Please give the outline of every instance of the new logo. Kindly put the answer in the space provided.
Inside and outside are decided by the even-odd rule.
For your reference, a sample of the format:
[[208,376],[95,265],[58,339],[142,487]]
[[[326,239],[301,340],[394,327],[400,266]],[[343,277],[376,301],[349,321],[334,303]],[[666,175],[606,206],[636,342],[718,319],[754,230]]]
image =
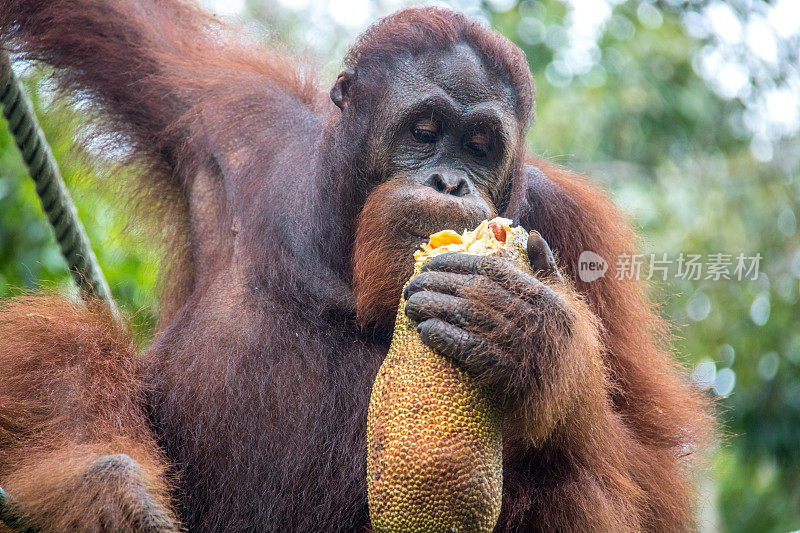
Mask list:
[[580,279],[584,282],[593,282],[603,277],[608,269],[608,264],[605,259],[596,253],[591,251],[583,251],[579,257],[578,262],[578,272]]

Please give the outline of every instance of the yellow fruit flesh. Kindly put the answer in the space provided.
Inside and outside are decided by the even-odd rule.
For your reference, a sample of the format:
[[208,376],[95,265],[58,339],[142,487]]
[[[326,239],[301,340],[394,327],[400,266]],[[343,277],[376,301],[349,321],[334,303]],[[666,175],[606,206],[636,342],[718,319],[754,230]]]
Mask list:
[[[494,528],[500,511],[502,491],[502,413],[498,400],[491,392],[480,386],[451,360],[439,355],[422,343],[414,323],[404,314],[405,300],[401,299],[390,349],[373,386],[368,415],[368,492],[371,522],[375,533],[407,531],[432,532],[489,532]],[[415,254],[416,263],[415,276],[426,261],[441,253],[462,252],[484,255],[499,253],[521,263],[528,260],[524,249],[528,234],[521,228],[510,228],[506,219],[496,219],[490,223],[485,221],[475,230],[461,235],[449,230],[432,235],[428,244]],[[507,242],[498,241],[496,235],[501,235]]]

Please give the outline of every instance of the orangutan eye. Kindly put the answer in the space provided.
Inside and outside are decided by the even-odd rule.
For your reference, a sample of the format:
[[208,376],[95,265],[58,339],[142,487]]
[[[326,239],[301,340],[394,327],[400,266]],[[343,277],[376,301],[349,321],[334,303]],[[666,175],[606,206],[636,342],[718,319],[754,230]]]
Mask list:
[[434,122],[430,120],[417,122],[412,128],[412,134],[415,140],[422,143],[434,143],[438,140],[439,132],[438,125]]
[[468,137],[464,146],[473,156],[480,158],[486,157],[490,151],[491,147],[491,140],[488,134],[484,133],[474,133]]

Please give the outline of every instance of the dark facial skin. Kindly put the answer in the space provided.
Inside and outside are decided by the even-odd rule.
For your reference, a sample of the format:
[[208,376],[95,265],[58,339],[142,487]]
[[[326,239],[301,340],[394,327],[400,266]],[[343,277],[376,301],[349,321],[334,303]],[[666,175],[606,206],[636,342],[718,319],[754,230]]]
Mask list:
[[[519,138],[513,113],[511,95],[503,84],[494,83],[478,56],[467,45],[456,45],[452,50],[433,52],[400,62],[392,69],[391,78],[375,121],[377,142],[384,147],[387,163],[382,171],[393,179],[401,178],[425,196],[437,198],[436,202],[443,202],[446,196],[451,202],[460,201],[467,212],[478,211],[483,215],[490,213],[498,202],[511,177],[511,165]],[[476,214],[454,222],[475,223]],[[420,233],[427,235],[430,228],[425,224]]]
[[[505,193],[513,177],[515,156],[524,140],[513,114],[513,95],[506,85],[498,82],[468,45],[457,45],[452,50],[434,52],[401,62],[392,70],[386,94],[378,108],[373,125],[374,153],[380,154],[383,180],[371,200],[380,197],[383,216],[391,219],[383,226],[394,243],[402,242],[410,263],[413,252],[431,233],[445,229],[464,230],[502,212]],[[532,230],[527,247],[536,277],[501,259],[449,253],[429,262],[406,288],[406,314],[418,323],[422,340],[441,353],[454,359],[482,382],[499,390],[511,403],[526,396],[541,362],[533,359],[532,354],[551,354],[568,344],[573,316],[567,303],[557,292],[563,282],[548,245],[538,233]]]
[[402,215],[399,226],[413,237],[415,244],[435,231],[447,228],[459,230],[472,227],[484,219],[494,216],[512,177],[514,156],[521,139],[513,114],[511,90],[503,84],[497,84],[472,49],[463,44],[446,51],[437,51],[398,62],[391,71],[388,87],[373,121],[375,151],[382,154],[381,174],[389,180],[403,182],[396,189],[396,196],[387,200],[396,204]]
[[502,84],[495,83],[473,51],[465,45],[458,45],[446,53],[432,53],[398,64],[382,107],[387,119],[385,131],[389,141],[391,164],[388,170],[390,175],[405,174],[411,182],[422,184],[459,197],[478,191],[491,203],[499,203],[500,193],[510,178],[510,164],[520,139],[517,134],[509,89]]

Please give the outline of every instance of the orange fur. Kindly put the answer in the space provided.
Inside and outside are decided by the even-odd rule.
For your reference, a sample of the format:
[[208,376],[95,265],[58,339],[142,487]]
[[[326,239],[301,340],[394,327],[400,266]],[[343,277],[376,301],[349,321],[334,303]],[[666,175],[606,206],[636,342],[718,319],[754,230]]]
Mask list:
[[[149,428],[180,471],[179,508],[185,523],[199,530],[234,530],[258,527],[287,530],[363,529],[367,524],[364,470],[366,409],[370,386],[388,345],[387,329],[411,266],[409,250],[391,242],[392,207],[380,201],[388,177],[374,170],[387,164],[365,150],[372,106],[380,94],[381,75],[394,56],[468,40],[498,79],[513,89],[520,129],[532,119],[533,87],[523,55],[508,40],[458,13],[430,8],[403,11],[375,24],[353,48],[345,64],[369,72],[352,91],[362,110],[342,113],[326,99],[313,74],[296,60],[253,44],[185,0],[0,0],[0,38],[27,58],[51,64],[60,88],[96,111],[97,126],[130,151],[138,186],[168,223],[165,230],[178,244],[168,249],[159,332],[144,358],[144,392],[130,340],[101,312],[52,298],[27,297],[6,302],[0,311],[0,483],[50,531],[125,521],[130,484],[147,487],[161,506],[168,506],[165,464]],[[519,154],[507,205],[497,211],[542,234],[557,256],[569,285],[557,288],[578,317],[572,336],[553,348],[559,355],[541,374],[541,381],[516,407],[508,424],[503,505],[498,531],[681,531],[692,529],[692,489],[689,470],[712,425],[705,399],[690,387],[681,368],[670,357],[667,332],[641,282],[613,278],[616,256],[635,252],[635,237],[627,220],[591,181],[535,157],[526,160],[543,172],[527,175]],[[80,474],[95,467],[99,456],[124,452],[141,465],[123,479],[107,476],[92,484]],[[603,279],[585,284],[577,277],[577,259],[584,249],[601,254],[612,267]]]
[[[558,455],[569,453],[583,475],[612,468],[616,494],[619,501],[638,502],[630,511],[637,529],[649,531],[680,531],[692,528],[694,495],[690,471],[704,461],[703,453],[712,438],[714,425],[708,399],[688,382],[684,368],[671,356],[666,323],[656,314],[644,281],[616,279],[616,258],[623,253],[637,253],[636,237],[625,217],[604,193],[587,178],[538,158],[530,160],[547,178],[530,188],[523,206],[511,206],[524,213],[519,222],[538,230],[551,245],[566,276],[574,282],[577,291],[600,322],[600,335],[606,383],[598,416],[586,416],[578,429],[565,431],[533,455],[554,453],[546,460],[556,469],[564,465]],[[615,507],[604,504],[603,492],[575,492],[573,496],[586,504],[575,503],[574,509],[593,523],[607,519],[611,525],[622,516]],[[609,270],[603,278],[589,283],[581,281],[578,275],[578,258],[583,250],[593,250],[609,262]],[[555,511],[554,494],[538,491],[533,494],[546,509],[549,501]],[[566,529],[585,530],[577,521]],[[581,437],[588,437],[585,449],[580,444]],[[573,372],[583,371],[576,361]]]
[[[18,505],[21,513],[31,513],[35,525],[46,531],[90,530],[102,527],[102,519],[121,527],[133,523],[136,499],[128,492],[145,488],[164,509],[170,509],[170,497],[165,475],[165,462],[152,437],[143,411],[144,399],[139,373],[139,363],[128,334],[119,327],[101,304],[73,304],[59,297],[24,296],[3,301],[0,305],[0,469],[0,483]],[[125,476],[92,476],[92,468],[101,456],[124,453],[138,463]]]

